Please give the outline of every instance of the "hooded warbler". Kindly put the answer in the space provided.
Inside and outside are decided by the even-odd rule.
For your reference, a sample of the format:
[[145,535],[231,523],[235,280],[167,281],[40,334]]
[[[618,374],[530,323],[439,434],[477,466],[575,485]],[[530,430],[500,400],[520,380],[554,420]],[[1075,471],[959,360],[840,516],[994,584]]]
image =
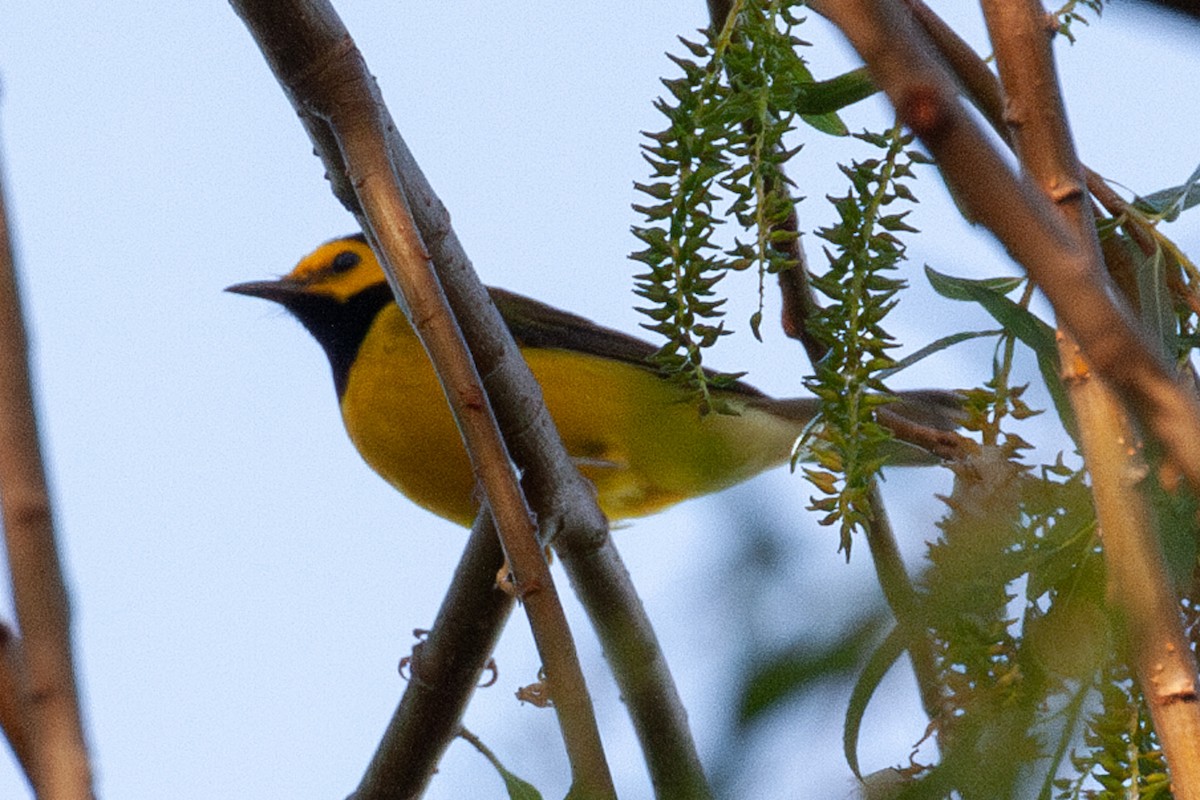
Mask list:
[[[648,515],[685,499],[723,489],[788,460],[794,442],[818,409],[816,399],[773,399],[741,381],[717,393],[737,414],[701,414],[686,389],[662,377],[647,359],[657,349],[650,343],[517,294],[491,287],[490,294],[543,391],[545,403],[580,471],[595,484],[601,509],[612,520]],[[369,466],[418,505],[459,524],[470,525],[477,507],[473,474],[462,441],[423,347],[394,299],[379,263],[362,234],[327,241],[279,280],[240,283],[227,291],[277,301],[292,313],[321,344],[330,362],[343,420],[350,438]],[[946,392],[914,392],[891,407],[925,425],[953,429],[955,400]],[[932,463],[928,454],[913,448],[896,463]]]

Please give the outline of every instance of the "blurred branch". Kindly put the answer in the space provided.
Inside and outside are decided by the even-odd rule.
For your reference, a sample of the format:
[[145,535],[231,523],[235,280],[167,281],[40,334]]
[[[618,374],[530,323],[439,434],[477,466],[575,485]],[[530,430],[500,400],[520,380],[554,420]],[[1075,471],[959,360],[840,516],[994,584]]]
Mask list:
[[686,711],[678,694],[668,664],[623,563],[611,541],[607,539],[597,547],[558,548],[574,590],[585,608],[603,646],[605,655],[620,689],[621,698],[629,712],[643,752],[657,800],[704,800],[712,795],[691,734]]
[[922,619],[918,597],[907,571],[876,479],[871,483],[870,498],[873,516],[866,528],[866,536],[873,563],[883,594],[904,636],[905,647],[909,654],[924,711],[931,721],[936,721],[941,711],[942,691],[935,660],[934,644]]
[[[896,0],[830,2],[818,0],[812,5],[840,28],[867,63],[874,79],[886,91],[901,117],[929,149],[968,218],[986,225],[1049,298],[1064,327],[1077,339],[1093,369],[1110,384],[1156,436],[1193,488],[1200,491],[1200,403],[1178,382],[1123,303],[1118,300],[1104,271],[1089,257],[1040,191],[1014,174],[968,113],[956,101],[956,84],[910,16]],[[1055,186],[1054,199],[1083,190],[1081,184]]]
[[954,431],[922,424],[899,412],[884,405],[879,408],[876,413],[881,424],[888,428],[896,439],[916,445],[946,461],[955,461],[963,459],[976,446],[973,440]]
[[33,774],[33,749],[26,711],[29,701],[20,642],[14,631],[6,624],[0,623],[0,726],[27,778]]
[[352,795],[353,800],[396,800],[421,796],[451,739],[455,736],[468,701],[479,682],[487,660],[514,605],[512,596],[497,589],[494,581],[504,558],[490,515],[479,516],[434,623],[426,638],[415,646],[411,660],[409,682],[400,703],[357,790]]
[[28,350],[3,193],[0,184],[0,421],[0,502],[17,618],[23,638],[24,669],[15,673],[26,678],[22,693],[25,729],[32,743],[30,778],[40,800],[79,800],[92,797],[91,772],[78,696],[70,639],[70,610],[57,547],[28,366]]
[[[362,57],[332,7],[327,2],[237,0],[233,2],[300,115],[325,129],[336,143],[357,202],[351,206],[374,243],[400,304],[405,308],[438,374],[497,527],[518,596],[523,600],[545,672],[571,766],[573,791],[585,798],[613,797],[614,792],[591,702],[568,625],[528,508],[475,364],[409,210],[409,202],[399,184],[387,133],[395,128]],[[325,136],[314,143],[328,144]]]
[[1142,0],[1142,4],[1148,7],[1172,12],[1177,15],[1182,15],[1191,18],[1191,22],[1200,22],[1200,7],[1195,0]]
[[[1078,425],[1104,547],[1111,600],[1120,612],[1125,634],[1130,638],[1138,679],[1146,696],[1171,774],[1174,797],[1189,800],[1200,798],[1200,710],[1196,687],[1197,667],[1182,626],[1179,599],[1173,594],[1143,486],[1147,468],[1132,443],[1137,440],[1116,397],[1104,382],[1091,374],[1084,355],[1068,335],[1060,335],[1061,357]],[[1083,172],[1075,153],[1056,76],[1045,15],[1039,0],[983,0],[982,4],[1007,100],[1006,114],[1023,167],[1053,201],[1097,271],[1103,259],[1090,207],[1082,190]]]
[[1011,133],[1004,119],[1004,104],[1002,88],[998,79],[986,63],[958,33],[936,14],[921,0],[904,0],[904,4],[928,37],[931,44],[960,82],[967,96],[1001,138],[1007,143],[1011,143]]

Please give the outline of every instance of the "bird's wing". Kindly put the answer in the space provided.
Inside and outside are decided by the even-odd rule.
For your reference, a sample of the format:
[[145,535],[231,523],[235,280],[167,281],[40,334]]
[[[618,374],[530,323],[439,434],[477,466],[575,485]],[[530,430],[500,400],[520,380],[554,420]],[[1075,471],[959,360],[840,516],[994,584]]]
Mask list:
[[[650,343],[628,334],[599,325],[581,316],[558,309],[533,299],[505,290],[492,287],[488,292],[519,346],[574,351],[622,362],[650,371],[657,371],[650,358],[658,349]],[[763,397],[763,393],[748,384],[738,381],[722,389],[751,397]]]

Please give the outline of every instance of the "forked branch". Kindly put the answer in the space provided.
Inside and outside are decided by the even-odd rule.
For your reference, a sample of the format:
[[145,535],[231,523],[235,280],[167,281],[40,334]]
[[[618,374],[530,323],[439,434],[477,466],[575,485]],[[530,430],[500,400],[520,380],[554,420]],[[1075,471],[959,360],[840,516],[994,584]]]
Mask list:
[[[1200,699],[1197,695],[1197,666],[1182,625],[1179,599],[1173,594],[1154,525],[1154,514],[1144,493],[1146,469],[1133,431],[1116,395],[1088,369],[1086,352],[1081,354],[1069,335],[1060,335],[1061,358],[1077,421],[1104,547],[1110,598],[1118,612],[1140,684],[1145,695],[1171,772],[1173,796],[1186,800],[1200,799]],[[1060,187],[1081,186],[1084,172],[1076,157],[1055,72],[1045,13],[1038,0],[984,0],[983,6],[1006,98],[1007,117],[1022,166],[1054,202],[1095,271],[1101,271],[1103,259],[1090,207],[1083,191],[1063,192]]]
[[[1200,403],[1176,378],[1117,295],[1106,273],[1086,254],[1077,237],[1038,188],[1014,174],[974,120],[959,104],[955,82],[900,0],[820,0],[813,5],[840,28],[866,62],[875,81],[884,89],[907,125],[924,141],[969,218],[986,225],[1049,298],[1063,327],[1077,340],[1091,367],[1118,393],[1127,409],[1153,433],[1194,490],[1200,491]],[[1082,182],[1054,187],[1054,198],[1084,191]]]

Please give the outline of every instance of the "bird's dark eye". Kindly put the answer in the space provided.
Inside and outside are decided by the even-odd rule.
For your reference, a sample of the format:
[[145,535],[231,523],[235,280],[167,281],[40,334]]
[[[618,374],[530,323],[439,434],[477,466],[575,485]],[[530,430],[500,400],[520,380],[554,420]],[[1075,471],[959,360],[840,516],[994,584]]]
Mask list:
[[360,263],[361,259],[357,253],[350,251],[342,251],[335,256],[330,264],[330,268],[334,273],[339,274],[348,272]]

